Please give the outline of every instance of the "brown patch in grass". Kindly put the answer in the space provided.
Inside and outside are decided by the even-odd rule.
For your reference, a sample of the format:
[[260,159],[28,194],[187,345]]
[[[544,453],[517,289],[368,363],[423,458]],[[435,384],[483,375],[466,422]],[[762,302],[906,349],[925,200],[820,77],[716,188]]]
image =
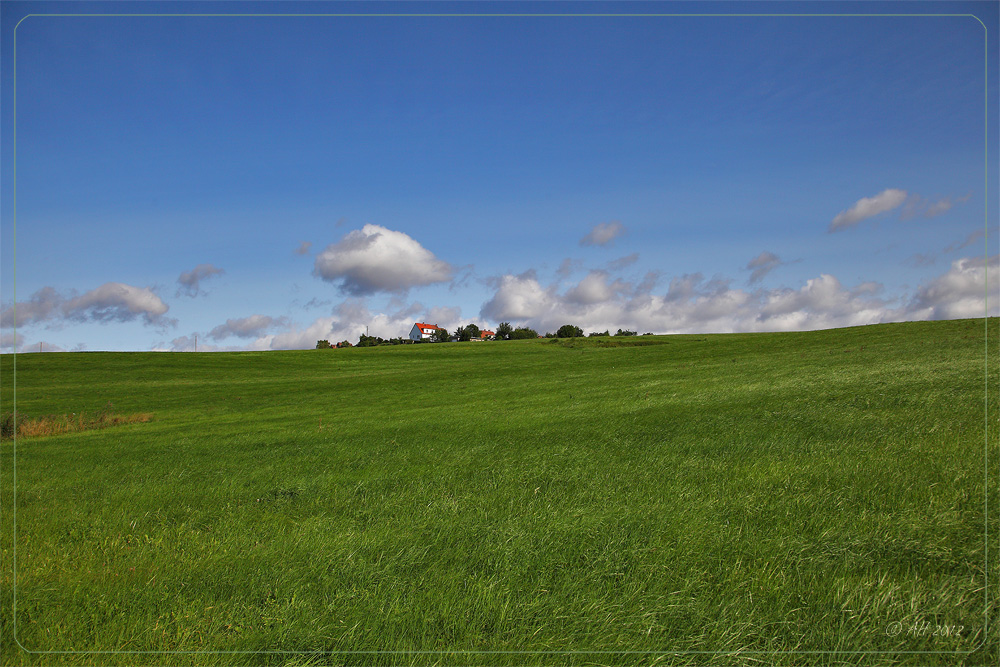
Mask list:
[[149,422],[153,417],[153,413],[139,413],[124,415],[102,411],[89,416],[84,413],[75,414],[49,415],[34,418],[12,413],[4,413],[0,419],[0,437],[8,439],[14,436],[20,437],[36,437],[56,435],[65,433],[106,428],[126,424]]

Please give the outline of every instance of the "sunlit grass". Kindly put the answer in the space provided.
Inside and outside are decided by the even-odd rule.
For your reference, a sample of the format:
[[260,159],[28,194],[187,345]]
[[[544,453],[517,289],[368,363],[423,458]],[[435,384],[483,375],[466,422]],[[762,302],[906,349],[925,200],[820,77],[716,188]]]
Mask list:
[[[612,348],[608,339],[428,345],[278,353],[18,355],[17,411],[26,414],[95,413],[110,400],[121,414],[156,413],[150,423],[19,440],[17,452],[17,637],[31,651],[86,651],[82,654],[29,653],[5,644],[7,664],[135,664],[137,656],[87,651],[196,651],[196,655],[143,653],[142,664],[733,664],[795,664],[988,664],[997,654],[983,623],[998,610],[985,585],[997,579],[996,549],[986,553],[986,529],[997,535],[995,485],[985,477],[986,456],[997,459],[995,432],[986,442],[984,324],[981,320],[890,325],[813,333],[643,337]],[[11,442],[0,447],[4,508],[13,507]],[[5,599],[13,594],[11,512],[3,531]],[[962,630],[947,638],[921,629],[923,623]],[[11,385],[4,379],[3,409],[13,409]],[[991,412],[996,406],[996,370],[990,366]],[[211,651],[272,651],[251,657]],[[996,349],[996,321],[991,321],[991,357]]]

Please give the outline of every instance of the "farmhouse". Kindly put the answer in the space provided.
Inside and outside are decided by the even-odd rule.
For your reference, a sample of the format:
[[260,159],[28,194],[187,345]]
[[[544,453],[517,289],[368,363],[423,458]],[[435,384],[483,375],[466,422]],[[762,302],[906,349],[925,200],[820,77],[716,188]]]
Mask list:
[[414,324],[409,334],[409,339],[413,341],[429,340],[434,332],[440,328],[436,324],[432,325],[418,322]]

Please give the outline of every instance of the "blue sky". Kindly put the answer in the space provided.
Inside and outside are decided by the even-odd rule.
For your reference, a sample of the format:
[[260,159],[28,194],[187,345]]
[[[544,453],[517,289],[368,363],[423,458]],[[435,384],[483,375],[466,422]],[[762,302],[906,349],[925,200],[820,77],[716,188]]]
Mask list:
[[[2,133],[0,310],[4,351],[192,349],[272,349],[313,347],[319,338],[356,341],[365,328],[382,337],[406,336],[413,321],[491,327],[504,320],[549,332],[568,322],[589,331],[622,328],[654,333],[800,330],[904,320],[974,317],[998,313],[997,194],[997,3],[423,3],[56,3],[4,2],[2,12]],[[388,16],[392,13],[493,13],[501,16]],[[260,16],[278,14],[364,13],[378,16]]]

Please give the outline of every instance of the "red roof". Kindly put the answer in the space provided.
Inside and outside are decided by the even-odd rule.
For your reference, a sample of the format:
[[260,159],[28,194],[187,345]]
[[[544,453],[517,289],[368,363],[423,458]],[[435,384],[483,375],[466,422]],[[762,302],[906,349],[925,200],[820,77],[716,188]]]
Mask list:
[[486,330],[482,330],[480,335],[483,336],[494,336],[496,332]]
[[436,325],[426,324],[418,322],[414,325],[421,329],[439,329],[441,328]]

